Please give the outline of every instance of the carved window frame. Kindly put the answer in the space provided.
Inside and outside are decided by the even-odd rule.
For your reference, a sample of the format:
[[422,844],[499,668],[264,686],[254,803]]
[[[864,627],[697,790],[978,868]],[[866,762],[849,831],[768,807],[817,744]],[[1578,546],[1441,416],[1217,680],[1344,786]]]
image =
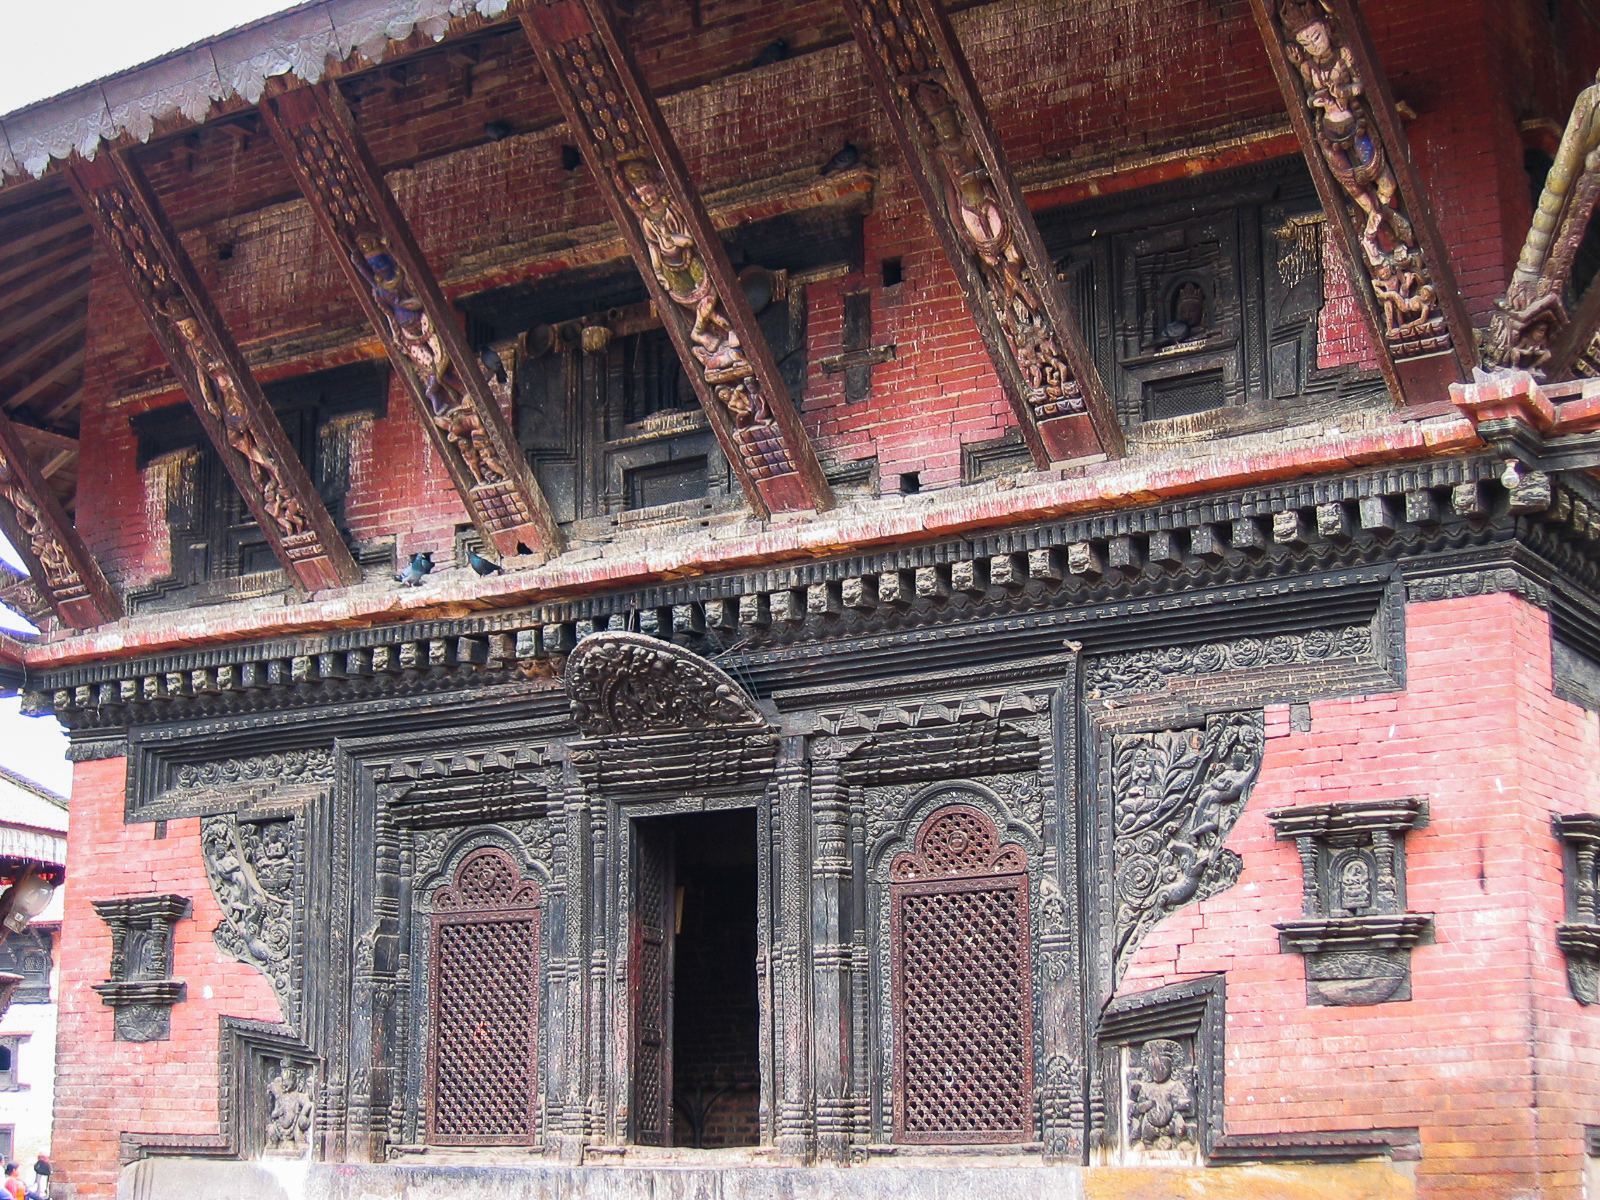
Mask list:
[[[1034,1100],[1035,1048],[1029,861],[1026,850],[1017,842],[1002,842],[1003,829],[990,815],[974,804],[957,802],[940,805],[922,819],[914,841],[915,849],[896,855],[889,866],[889,917],[890,1003],[892,1014],[892,1081],[893,1141],[905,1144],[1011,1144],[1031,1142],[1038,1131]],[[933,895],[953,895],[980,891],[1008,891],[1016,894],[1015,916],[1018,924],[1016,974],[1025,1003],[1019,1008],[1021,1044],[1018,1102],[1022,1120],[1018,1128],[1002,1130],[908,1130],[907,1078],[910,1064],[906,1026],[905,906],[909,898]],[[990,835],[994,849],[976,868],[943,869],[928,857],[928,842],[939,822],[959,813],[977,819]]]
[[[446,1146],[537,1146],[540,1139],[540,1077],[541,993],[545,973],[542,959],[543,937],[543,889],[510,851],[496,844],[474,846],[461,855],[448,880],[433,891],[428,948],[428,1036],[426,1056],[425,1128],[427,1144]],[[525,1133],[441,1133],[438,1129],[441,1075],[441,1006],[446,980],[442,953],[443,931],[451,927],[508,924],[527,923],[532,977],[527,988],[527,1084]],[[475,905],[464,893],[471,869],[492,859],[515,880],[501,899]]]

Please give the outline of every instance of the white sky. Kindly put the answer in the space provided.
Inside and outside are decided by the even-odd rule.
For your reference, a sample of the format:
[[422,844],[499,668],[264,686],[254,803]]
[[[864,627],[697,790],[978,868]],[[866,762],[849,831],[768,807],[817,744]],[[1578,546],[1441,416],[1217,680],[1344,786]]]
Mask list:
[[75,0],[68,6],[28,0],[0,0],[0,114],[149,60],[171,51],[293,6],[299,0]]

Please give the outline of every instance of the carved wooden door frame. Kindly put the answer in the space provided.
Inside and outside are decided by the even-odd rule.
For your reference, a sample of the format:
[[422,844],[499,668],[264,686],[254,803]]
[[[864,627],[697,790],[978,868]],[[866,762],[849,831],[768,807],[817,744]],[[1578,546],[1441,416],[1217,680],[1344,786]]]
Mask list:
[[[639,1145],[670,1146],[673,1122],[673,991],[675,931],[675,831],[667,820],[645,823],[631,819],[628,882],[628,955],[629,1073],[630,1115],[628,1141]],[[660,858],[652,879],[647,875],[646,866],[652,856]],[[657,973],[652,974],[646,957],[653,954],[658,958]],[[658,923],[649,920],[652,901],[659,915]],[[652,1051],[659,1063],[653,1070],[649,1064]],[[658,894],[653,898],[647,892],[647,887]]]

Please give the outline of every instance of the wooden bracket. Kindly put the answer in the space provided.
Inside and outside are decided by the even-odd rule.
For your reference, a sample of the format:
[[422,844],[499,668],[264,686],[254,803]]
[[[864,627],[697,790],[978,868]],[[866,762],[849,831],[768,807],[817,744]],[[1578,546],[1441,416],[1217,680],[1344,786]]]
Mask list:
[[1423,187],[1412,160],[1406,134],[1355,0],[1251,0],[1252,8],[1327,217],[1339,231],[1343,258],[1396,404],[1431,404],[1448,398],[1448,384],[1468,378],[1476,360],[1473,329]]
[[532,552],[547,558],[561,553],[565,539],[521,451],[478,358],[468,344],[459,317],[446,300],[384,178],[336,87],[306,86],[262,101],[260,111],[351,285],[417,407],[480,535],[503,557]]
[[1116,458],[1125,452],[1124,437],[1069,303],[988,114],[964,54],[939,0],[845,0],[844,4],[858,44],[933,225],[966,296],[970,310],[1017,417],[1024,438],[1039,466],[1101,452]]
[[123,616],[120,602],[27,452],[19,432],[10,420],[0,413],[0,499],[11,511],[0,508],[0,529],[22,557],[37,588],[65,624],[78,629],[94,628]]
[[126,152],[107,152],[93,162],[75,161],[66,174],[186,392],[203,428],[277,557],[297,585],[309,592],[358,583],[361,573],[314,486],[154,194]]
[[712,427],[753,508],[764,518],[773,512],[831,508],[834,502],[816,455],[722,243],[691,180],[675,142],[643,78],[597,0],[554,0],[532,6],[522,16],[524,27],[568,121],[569,127],[619,226]]

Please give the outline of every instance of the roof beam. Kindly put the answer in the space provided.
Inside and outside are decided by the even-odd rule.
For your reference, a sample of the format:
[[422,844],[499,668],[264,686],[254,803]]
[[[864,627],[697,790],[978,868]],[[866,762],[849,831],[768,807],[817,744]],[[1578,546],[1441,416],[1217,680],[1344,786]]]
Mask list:
[[11,420],[0,414],[0,529],[25,561],[32,579],[64,624],[82,630],[121,618],[121,604],[46,482],[32,462]]
[[1035,461],[1039,466],[1102,452],[1115,458],[1125,451],[1124,437],[1069,303],[994,128],[963,51],[939,0],[845,0],[844,6],[860,50],[932,224],[965,295],[969,309]]
[[726,252],[651,92],[598,0],[553,0],[528,8],[522,22],[588,166],[621,231],[716,436],[753,509],[764,517],[775,511],[825,510],[835,503],[814,450]]
[[335,85],[303,87],[263,101],[260,110],[359,301],[411,396],[480,535],[504,557],[531,552],[547,557],[561,553],[564,537],[463,332],[460,316],[449,305]]
[[29,308],[0,327],[0,342],[6,342],[52,315],[82,300],[88,295],[90,285],[87,277],[83,282],[59,293],[51,300],[42,305]]
[[43,419],[49,421],[57,420],[81,404],[83,397],[83,388],[81,383],[51,405],[42,415]]
[[6,411],[12,411],[26,404],[47,388],[61,382],[68,376],[82,368],[85,356],[85,346],[79,347],[14,393],[3,400]]
[[[0,288],[6,287],[17,280],[64,258],[82,256],[87,267],[92,244],[75,241],[63,244],[37,257],[32,257],[0,272]],[[0,252],[5,247],[0,244]]]
[[0,243],[0,260],[8,259],[31,250],[35,247],[75,232],[86,229],[88,223],[80,212],[67,218],[13,240]]
[[1448,384],[1468,378],[1475,363],[1474,333],[1393,99],[1356,0],[1250,0],[1257,22],[1328,221],[1340,232],[1338,240],[1382,368],[1396,403],[1404,405],[1448,401]]
[[311,481],[151,189],[126,153],[107,151],[92,163],[76,161],[67,172],[73,187],[185,390],[205,431],[280,562],[298,585],[310,592],[358,582],[361,574]]
[[54,351],[74,337],[84,337],[85,321],[80,316],[70,319],[37,341],[25,343],[16,355],[0,364],[0,380],[6,379],[30,366],[40,358]]

